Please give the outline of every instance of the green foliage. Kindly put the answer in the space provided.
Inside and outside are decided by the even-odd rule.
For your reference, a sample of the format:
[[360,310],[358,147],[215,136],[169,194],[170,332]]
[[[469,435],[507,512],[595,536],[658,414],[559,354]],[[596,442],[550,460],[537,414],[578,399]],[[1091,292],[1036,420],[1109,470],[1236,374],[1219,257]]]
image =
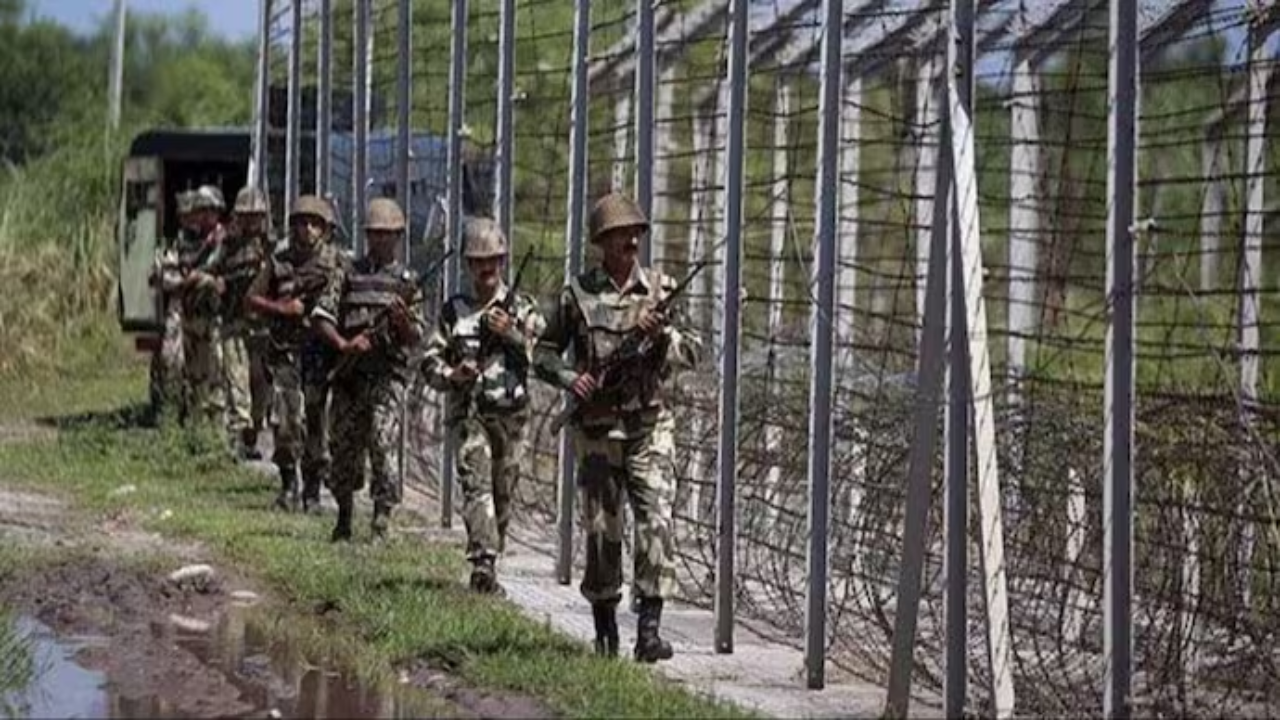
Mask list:
[[115,288],[115,230],[120,163],[130,138],[145,127],[222,125],[248,122],[252,101],[254,57],[252,43],[229,43],[214,36],[205,17],[193,11],[176,17],[131,12],[127,38],[122,127],[118,133],[108,135],[105,112],[110,29],[106,25],[87,37],[78,37],[53,22],[23,22],[23,1],[7,0],[0,8],[0,193],[0,285],[7,289],[0,299],[0,374],[60,366],[78,348],[108,349],[118,336],[114,318]]

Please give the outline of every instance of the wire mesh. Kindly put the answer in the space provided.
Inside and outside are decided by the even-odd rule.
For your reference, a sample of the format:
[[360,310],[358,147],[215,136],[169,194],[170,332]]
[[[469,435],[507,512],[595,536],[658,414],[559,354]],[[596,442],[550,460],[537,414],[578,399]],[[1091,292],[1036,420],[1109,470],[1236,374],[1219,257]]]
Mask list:
[[[774,637],[800,643],[804,621],[810,323],[816,195],[839,194],[837,349],[827,659],[855,677],[886,683],[902,557],[907,459],[912,444],[926,265],[936,201],[935,176],[943,151],[949,5],[943,0],[846,0],[843,28],[823,28],[813,0],[751,2],[744,194],[744,288],[736,597],[739,615]],[[1276,519],[1276,374],[1269,370],[1277,336],[1276,262],[1263,239],[1274,233],[1277,160],[1268,116],[1276,90],[1276,6],[1235,0],[1142,0],[1140,10],[1141,95],[1137,297],[1135,702],[1141,713],[1263,715],[1280,711],[1275,653],[1280,532]],[[984,0],[978,3],[975,125],[989,329],[1017,700],[1020,714],[1095,715],[1102,707],[1103,441],[1107,325],[1108,3],[1103,0]],[[720,347],[718,271],[724,244],[727,1],[663,0],[656,4],[655,158],[651,168],[636,167],[635,3],[625,0],[595,0],[590,17],[588,202],[610,189],[634,192],[636,172],[654,173],[653,255],[661,269],[679,278],[696,259],[712,259],[685,302],[708,351],[700,371],[673,384],[679,435],[675,469],[680,595],[708,606],[714,593],[716,388]],[[550,0],[516,0],[512,260],[534,253],[522,290],[549,302],[565,282],[574,5]],[[413,262],[425,269],[439,253],[452,21],[449,3],[418,1],[413,14]],[[491,160],[497,139],[500,1],[469,0],[466,27],[467,214],[492,214]],[[941,444],[935,463],[915,674],[919,697],[940,690],[944,644]],[[372,194],[393,195],[396,1],[374,1]],[[546,431],[559,393],[535,381],[531,456],[516,499],[533,532],[550,529],[557,513],[558,441]],[[820,39],[833,30],[844,34],[839,187],[816,187]],[[434,493],[440,484],[439,397],[419,386],[411,396],[410,487]],[[971,552],[970,702],[975,711],[990,709],[981,558]],[[279,86],[287,57],[287,3],[278,1],[270,28],[272,84]],[[336,1],[335,58],[351,58],[351,3]],[[334,150],[335,195],[349,187],[351,137],[339,130]],[[351,89],[350,62],[335,62],[335,96]],[[272,188],[280,187],[282,164],[272,161]]]

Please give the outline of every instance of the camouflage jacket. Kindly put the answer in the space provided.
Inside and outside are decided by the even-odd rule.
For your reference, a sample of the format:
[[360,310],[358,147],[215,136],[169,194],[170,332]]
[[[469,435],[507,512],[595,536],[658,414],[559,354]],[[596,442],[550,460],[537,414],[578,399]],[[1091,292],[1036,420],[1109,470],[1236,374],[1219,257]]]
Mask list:
[[184,288],[184,282],[192,271],[208,272],[213,264],[218,260],[221,250],[222,231],[220,226],[213,232],[201,237],[181,230],[175,239],[158,252],[153,270],[154,276],[162,293],[181,306],[184,316],[191,318],[214,319],[218,313],[217,295],[211,283],[191,288]]
[[221,300],[221,315],[225,324],[236,327],[242,327],[256,323],[257,317],[252,317],[245,305],[246,295],[267,259],[267,254],[270,243],[266,237],[229,237],[220,253],[216,254],[209,266],[209,272],[223,281],[224,288]]
[[389,308],[397,296],[405,302],[411,322],[415,325],[420,336],[426,332],[423,310],[424,298],[417,273],[397,261],[386,265],[379,265],[368,255],[355,262],[347,272],[331,278],[311,313],[312,319],[323,319],[333,323],[344,338],[352,339],[363,332],[374,331],[371,339],[374,349],[351,362],[347,376],[375,377],[390,375],[406,381],[410,376],[409,368],[414,349],[397,343],[389,326],[378,327],[383,323],[389,323]]
[[292,298],[299,298],[304,306],[303,314],[296,318],[272,317],[268,322],[272,347],[278,352],[294,352],[314,338],[310,326],[310,316],[328,287],[335,284],[340,285],[348,267],[344,257],[336,247],[325,242],[312,250],[303,249],[292,245],[274,254],[263,264],[246,295],[264,297],[277,301]]
[[[423,361],[423,370],[428,384],[435,389],[448,394],[447,418],[452,421],[473,409],[480,415],[509,414],[528,406],[528,376],[536,343],[547,326],[535,299],[520,293],[514,298],[512,324],[508,335],[497,336],[483,357],[479,357],[484,336],[483,321],[489,309],[506,301],[509,289],[503,284],[489,302],[482,305],[474,298],[465,294],[454,295],[443,307],[435,330],[427,344]],[[451,383],[452,368],[464,360],[475,361],[481,373],[473,385],[463,388]]]
[[[652,269],[642,269],[637,265],[625,285],[619,288],[601,266],[579,275],[564,289],[555,308],[548,315],[546,328],[537,347],[534,368],[539,378],[567,390],[580,373],[591,371],[614,351],[646,311],[654,306],[677,285],[675,280]],[[592,434],[607,432],[610,437],[631,438],[647,431],[665,409],[663,388],[675,368],[692,368],[701,360],[702,348],[700,339],[688,329],[678,303],[669,310],[670,320],[663,330],[653,355],[600,379],[603,384],[581,408],[577,421],[582,429]],[[572,349],[575,361],[572,367],[562,358],[566,349]]]

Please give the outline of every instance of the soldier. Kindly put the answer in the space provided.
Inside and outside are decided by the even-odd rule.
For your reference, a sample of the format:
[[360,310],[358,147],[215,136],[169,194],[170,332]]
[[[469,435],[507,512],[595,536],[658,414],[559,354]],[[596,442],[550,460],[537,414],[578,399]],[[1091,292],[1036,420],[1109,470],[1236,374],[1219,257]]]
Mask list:
[[502,593],[494,568],[496,557],[504,550],[511,503],[525,455],[529,398],[526,384],[534,346],[546,325],[535,300],[504,284],[502,270],[509,249],[501,229],[489,218],[471,220],[465,231],[464,252],[474,294],[458,294],[448,300],[426,350],[423,363],[428,384],[447,394],[446,422],[456,441],[455,471],[463,491],[463,514],[468,535],[467,556],[473,566],[469,587],[480,593]]
[[[570,281],[549,317],[535,356],[535,371],[540,378],[570,391],[580,405],[572,420],[587,537],[586,569],[579,589],[594,609],[597,653],[613,657],[619,651],[616,612],[622,589],[622,494],[629,498],[635,521],[634,584],[639,618],[634,658],[647,663],[672,658],[672,646],[660,637],[661,610],[674,585],[672,510],[676,479],[672,476],[674,419],[663,399],[663,385],[675,367],[694,367],[701,357],[701,342],[658,305],[676,285],[669,277],[638,264],[638,244],[650,224],[635,204],[627,197],[611,193],[597,201],[590,218],[590,240],[603,251],[602,262]],[[652,338],[654,351],[598,378],[597,370],[627,336]],[[562,355],[571,346],[576,367],[569,367]]]
[[405,225],[403,212],[395,201],[379,197],[370,202],[364,228],[369,250],[338,285],[330,285],[312,315],[320,332],[341,357],[333,372],[331,409],[334,465],[329,484],[340,511],[332,537],[333,542],[351,539],[354,494],[364,487],[364,464],[367,455],[371,471],[370,488],[375,507],[370,527],[375,539],[385,538],[392,508],[400,502],[401,482],[396,456],[404,391],[411,374],[409,361],[413,348],[421,342],[426,327],[421,315],[423,299],[416,273],[404,266],[398,257]]
[[268,206],[265,194],[257,187],[247,186],[238,193],[234,206],[235,220],[233,231],[228,235],[225,248],[211,268],[217,278],[218,290],[222,297],[222,317],[221,342],[223,365],[223,389],[226,400],[228,432],[239,441],[241,456],[247,459],[261,459],[256,443],[265,415],[265,394],[262,388],[263,362],[261,345],[253,343],[253,334],[261,323],[249,312],[246,297],[251,284],[261,271],[269,250],[266,228]]
[[150,281],[160,292],[163,327],[160,351],[152,357],[151,378],[151,395],[153,404],[158,413],[166,413],[172,410],[184,413],[187,392],[184,374],[182,327],[182,287],[184,278],[180,261],[180,252],[187,240],[192,218],[193,193],[184,190],[175,196],[175,210],[179,227],[176,238],[167,241],[157,253]]
[[199,417],[220,425],[225,409],[219,386],[221,353],[218,340],[220,303],[218,298],[216,277],[210,272],[221,251],[226,233],[221,217],[226,208],[222,193],[217,187],[205,184],[199,187],[192,195],[192,225],[196,234],[179,252],[179,264],[182,274],[184,364],[190,395],[189,411]]
[[316,196],[299,196],[289,215],[291,240],[287,248],[276,253],[264,266],[248,292],[248,307],[267,317],[270,329],[268,361],[274,386],[274,462],[280,470],[281,488],[274,505],[284,511],[296,507],[299,459],[303,479],[302,504],[305,512],[320,512],[320,485],[326,480],[327,452],[322,401],[315,413],[317,394],[323,399],[323,361],[325,351],[312,329],[310,315],[329,284],[339,283],[345,268],[341,254],[329,241],[336,219],[331,204]]

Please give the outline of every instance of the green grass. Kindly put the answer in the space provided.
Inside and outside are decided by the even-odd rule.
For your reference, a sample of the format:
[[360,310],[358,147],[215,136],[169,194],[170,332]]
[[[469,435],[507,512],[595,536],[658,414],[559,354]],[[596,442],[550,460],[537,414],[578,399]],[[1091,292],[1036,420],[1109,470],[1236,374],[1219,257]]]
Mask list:
[[17,717],[21,708],[17,706],[21,692],[34,680],[36,673],[35,660],[28,641],[19,635],[12,618],[4,609],[0,607],[0,717]]
[[[92,515],[125,516],[164,536],[200,541],[218,559],[255,578],[292,613],[304,617],[318,607],[337,608],[322,619],[326,635],[346,638],[352,662],[363,677],[373,677],[414,659],[430,660],[480,687],[522,692],[540,699],[558,712],[571,717],[630,716],[743,717],[741,711],[697,698],[629,661],[609,662],[595,659],[585,647],[524,616],[510,603],[473,596],[463,587],[464,564],[459,548],[403,538],[383,546],[370,545],[358,530],[357,544],[334,546],[327,541],[330,519],[278,515],[266,510],[273,489],[265,478],[228,462],[212,438],[174,428],[151,430],[123,425],[108,411],[123,398],[141,397],[140,375],[79,381],[50,393],[0,386],[0,397],[33,396],[41,399],[45,412],[74,397],[76,413],[97,409],[98,417],[65,425],[59,439],[0,445],[0,462],[7,482],[66,497]],[[129,483],[138,490],[118,497],[112,491]]]

